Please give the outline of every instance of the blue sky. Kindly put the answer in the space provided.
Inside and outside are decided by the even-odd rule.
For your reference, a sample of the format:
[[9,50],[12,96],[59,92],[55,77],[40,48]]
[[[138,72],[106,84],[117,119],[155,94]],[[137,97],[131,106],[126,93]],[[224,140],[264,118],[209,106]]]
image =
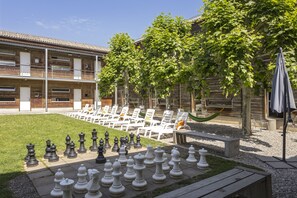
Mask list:
[[200,14],[200,9],[203,5],[202,0],[110,0],[89,0],[85,1],[79,0],[28,0],[0,0],[0,29],[10,31],[54,38],[103,46],[107,47],[110,39],[114,34],[122,32],[128,33],[134,39],[139,39],[149,25],[150,26],[155,17],[162,13],[171,13],[172,16],[182,16],[187,19]]

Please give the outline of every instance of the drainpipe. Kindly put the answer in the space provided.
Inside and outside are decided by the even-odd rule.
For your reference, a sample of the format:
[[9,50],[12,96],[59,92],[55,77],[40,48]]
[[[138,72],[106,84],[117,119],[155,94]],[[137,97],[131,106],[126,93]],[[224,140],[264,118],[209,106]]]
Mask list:
[[45,112],[48,112],[48,50],[46,47],[45,52]]

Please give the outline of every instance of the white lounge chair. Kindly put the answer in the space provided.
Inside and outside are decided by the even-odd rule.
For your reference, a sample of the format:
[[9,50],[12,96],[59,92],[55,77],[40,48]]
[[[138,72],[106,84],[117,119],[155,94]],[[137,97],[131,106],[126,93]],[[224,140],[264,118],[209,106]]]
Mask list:
[[151,125],[152,126],[143,127],[139,127],[137,130],[137,136],[138,134],[143,132],[144,134],[144,136],[146,136],[148,131],[149,131],[153,128],[159,127],[161,128],[165,128],[169,125],[172,124],[172,120],[173,114],[174,112],[171,110],[165,110],[163,114],[161,122],[159,121],[160,122],[155,122],[153,121]]
[[110,106],[106,105],[106,107],[105,105],[101,111],[96,114],[98,115],[91,116],[90,121],[91,122],[96,122],[94,121],[99,120],[100,116],[101,118],[106,112],[107,114],[110,108]]
[[104,113],[97,117],[93,119],[93,123],[95,123],[97,121],[99,122],[101,120],[108,119],[112,117],[114,114],[115,116],[118,108],[118,105],[114,105],[111,109],[111,110],[110,114],[109,112]]
[[137,121],[139,117],[139,114],[141,110],[140,108],[135,108],[133,111],[132,115],[131,116],[127,116],[127,115],[122,117],[122,120],[117,121],[115,122],[109,123],[109,127],[114,128],[117,126],[127,125],[127,124],[131,123],[135,123],[136,119]]
[[128,131],[130,127],[136,127],[134,128],[143,127],[147,124],[150,126],[151,126],[153,119],[153,118],[155,111],[154,109],[147,109],[145,116],[145,118],[139,118],[135,120],[135,123],[130,123],[126,125],[122,125],[121,128],[122,131],[124,127],[126,127],[126,131]]
[[88,104],[86,104],[82,109],[77,111],[68,113],[67,115],[71,117],[74,117],[76,114],[81,113],[87,110],[88,110],[88,109],[90,105]]
[[157,140],[160,140],[160,137],[164,134],[173,134],[174,129],[175,130],[178,130],[182,128],[185,128],[190,129],[190,127],[186,124],[187,122],[188,116],[188,112],[178,112],[177,117],[174,124],[169,124],[164,127],[164,128],[160,126],[152,127],[149,132],[149,138],[151,138],[152,134],[157,134]]
[[79,119],[80,119],[80,117],[88,114],[93,112],[94,108],[94,105],[90,105],[89,107],[80,112],[76,113],[73,117]]
[[99,124],[102,125],[108,124],[114,122],[120,121],[124,116],[126,116],[129,110],[129,107],[123,107],[120,113],[120,114],[111,115],[108,119],[99,120]]

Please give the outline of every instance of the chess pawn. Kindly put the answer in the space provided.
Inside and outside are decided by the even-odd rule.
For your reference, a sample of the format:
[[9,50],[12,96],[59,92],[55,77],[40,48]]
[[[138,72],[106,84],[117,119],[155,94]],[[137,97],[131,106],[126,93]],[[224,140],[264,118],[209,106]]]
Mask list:
[[164,173],[168,173],[170,170],[170,166],[168,164],[168,158],[166,153],[164,151],[163,156],[164,162],[162,164],[162,169]]
[[56,153],[56,148],[55,144],[52,144],[51,147],[51,155],[49,159],[47,160],[50,162],[55,162],[59,160],[59,157]]
[[27,154],[25,158],[24,157],[24,161],[26,161],[26,163],[29,159],[29,150],[32,149],[34,150],[34,147],[35,145],[31,143],[30,143],[26,145],[27,150]]
[[176,147],[173,147],[172,151],[171,149],[171,158],[169,162],[167,163],[171,166],[173,166],[174,162],[173,164],[172,157],[173,159],[172,155],[173,157],[173,152],[175,151]]
[[111,147],[109,143],[109,134],[107,130],[105,133],[105,150],[112,148]]
[[119,161],[121,165],[125,165],[127,163],[126,152],[124,145],[120,148],[119,153],[119,157],[118,161]]
[[72,198],[72,190],[74,182],[73,180],[67,178],[63,180],[60,183],[61,189],[62,187],[63,194],[63,198]]
[[75,150],[75,145],[73,141],[71,141],[70,146],[70,150],[68,155],[67,158],[76,158],[77,156],[77,154]]
[[173,167],[171,171],[170,172],[170,176],[175,179],[177,179],[181,177],[182,177],[183,173],[180,167],[180,154],[178,150],[176,149],[175,149],[172,154],[172,160],[174,164],[173,163]]
[[164,183],[166,179],[166,176],[163,171],[162,166],[162,165],[165,160],[163,157],[164,151],[159,147],[154,151],[155,157],[154,161],[156,165],[156,169],[155,173],[152,177],[155,183]]
[[44,157],[44,159],[49,159],[51,155],[51,142],[52,141],[48,140],[46,142],[46,147]]
[[112,162],[111,164],[110,160],[107,160],[105,164],[104,165],[104,172],[105,172],[104,176],[101,180],[101,185],[104,187],[110,187],[112,184],[114,179],[112,175],[113,168],[112,167]]
[[148,145],[147,148],[147,153],[146,151],[144,163],[147,167],[152,167],[154,164],[154,156],[153,151],[154,153],[153,147],[150,145]]
[[86,140],[85,139],[85,135],[82,131],[79,135],[79,141],[78,141],[80,144],[80,146],[78,150],[76,151],[79,153],[86,153],[87,150],[86,149],[84,143]]
[[106,159],[103,154],[104,150],[104,147],[100,145],[98,148],[98,155],[96,159],[96,163],[101,164],[105,163],[106,161]]
[[195,157],[195,149],[192,144],[189,148],[189,152],[188,150],[189,155],[187,159],[186,160],[187,162],[193,164],[193,163],[197,163],[197,159]]
[[205,157],[207,153],[207,150],[206,150],[203,148],[199,150],[200,158],[199,162],[197,163],[197,167],[201,169],[207,168],[209,166],[206,160],[206,157]]
[[29,154],[28,152],[29,157],[28,161],[26,163],[27,167],[37,166],[39,162],[38,161],[36,158],[35,153],[34,146],[35,145],[31,146],[29,152],[28,150]]
[[131,148],[132,147],[135,145],[134,138],[134,134],[132,133],[129,134],[130,140],[129,144]]
[[112,195],[113,196],[119,196],[123,195],[124,191],[125,191],[125,187],[121,184],[120,177],[122,174],[122,172],[120,170],[121,166],[120,162],[116,159],[114,163],[113,164],[113,170],[112,175],[114,178],[114,180],[111,187],[110,186],[109,191]]
[[114,145],[112,149],[112,152],[117,152],[119,148],[118,143],[118,139],[116,136],[114,139]]
[[142,146],[140,142],[141,138],[140,140],[140,136],[139,133],[136,137],[136,145],[135,143],[134,148],[138,149],[142,148]]
[[79,194],[84,193],[88,192],[87,191],[86,189],[88,181],[87,180],[87,170],[85,166],[83,165],[85,164],[81,164],[79,168],[78,167],[78,172],[77,174],[78,180],[76,184],[74,186],[74,191]]
[[94,172],[91,180],[87,183],[86,188],[88,192],[87,193],[86,195],[85,193],[85,198],[100,198],[102,197],[102,193],[99,191],[100,187],[99,180],[99,171],[95,172]]
[[144,161],[145,157],[143,154],[139,153],[138,154],[134,156],[135,164],[133,167],[136,173],[136,177],[134,181],[133,179],[132,186],[134,190],[145,190],[147,186],[147,181],[144,179],[143,174],[143,170],[147,167],[144,165]]
[[131,182],[136,178],[136,174],[134,168],[133,170],[134,162],[134,161],[130,155],[129,158],[127,161],[127,166],[126,164],[127,169],[126,174],[125,172],[124,177],[127,182]]
[[60,170],[62,169],[58,169],[56,173],[55,172],[55,177],[54,181],[55,185],[54,189],[50,192],[50,195],[53,197],[59,197],[59,198],[63,196],[63,192],[60,185],[60,182],[64,180],[64,173]]
[[71,139],[69,135],[67,135],[65,140],[66,142],[65,141],[66,148],[64,152],[64,156],[68,156],[70,152],[70,143]]
[[97,141],[98,137],[97,138],[97,133],[96,129],[93,129],[92,134],[92,139],[91,137],[92,141],[92,146],[90,146],[90,150],[93,152],[96,152],[98,149],[97,145]]
[[127,135],[125,138],[125,145],[127,150],[131,150],[130,149],[129,139]]
[[104,145],[104,140],[101,138],[99,142],[99,148],[101,146],[103,148],[103,152],[105,155],[106,151]]

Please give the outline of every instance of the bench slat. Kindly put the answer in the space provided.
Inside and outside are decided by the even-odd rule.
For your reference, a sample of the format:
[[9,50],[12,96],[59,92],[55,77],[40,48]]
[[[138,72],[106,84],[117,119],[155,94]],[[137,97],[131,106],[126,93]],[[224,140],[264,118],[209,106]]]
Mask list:
[[173,191],[157,196],[156,198],[166,198],[170,197],[174,198],[176,197],[180,197],[189,192],[193,191],[197,189],[214,183],[225,178],[232,177],[233,175],[237,175],[239,173],[243,172],[243,170],[235,168],[230,170],[219,174],[206,179],[200,181],[189,185]]
[[225,197],[232,194],[237,192],[253,184],[253,183],[261,181],[263,179],[265,179],[265,176],[257,174],[253,174],[248,177],[241,180],[237,182],[232,185],[227,186],[223,188],[219,189],[216,191],[212,193],[202,197],[205,198],[210,198],[217,197],[215,198]]
[[195,198],[204,196],[219,189],[232,184],[236,182],[253,174],[253,173],[246,171],[244,171],[232,176],[218,181],[210,185],[208,185],[202,188],[196,189],[195,191],[189,192],[186,194],[184,194],[185,197],[190,198]]
[[192,131],[178,132],[178,131],[175,133],[182,134],[183,134],[188,136],[199,137],[211,139],[223,141],[236,141],[240,139],[238,138],[226,137],[222,136],[214,135],[201,132]]

